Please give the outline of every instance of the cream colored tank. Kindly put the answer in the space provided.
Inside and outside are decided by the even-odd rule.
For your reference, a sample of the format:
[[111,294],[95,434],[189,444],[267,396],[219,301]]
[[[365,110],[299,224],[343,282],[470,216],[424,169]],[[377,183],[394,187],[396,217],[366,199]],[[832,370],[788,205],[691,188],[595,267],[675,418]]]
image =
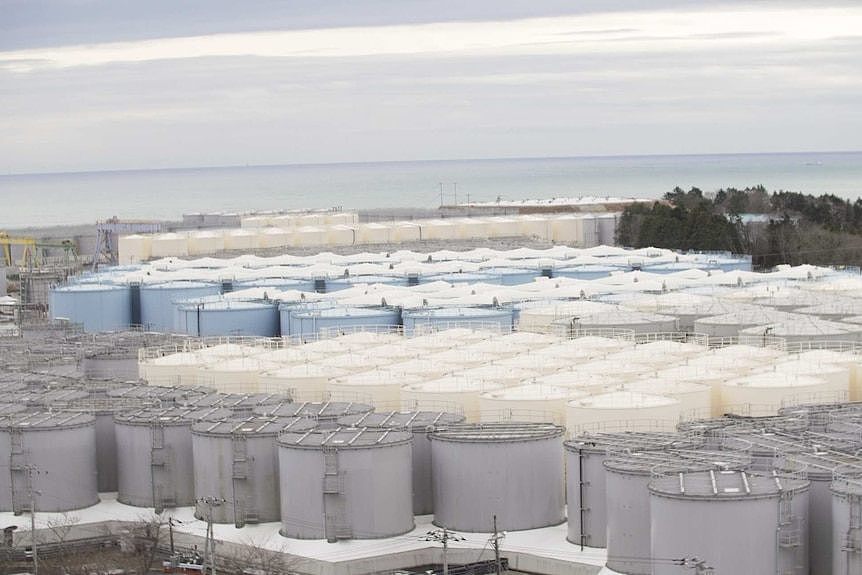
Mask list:
[[306,349],[307,346],[291,346],[275,350],[267,351],[255,356],[262,360],[285,366],[306,363],[321,359],[321,354],[312,352]]
[[213,231],[205,230],[203,231],[196,231],[189,234],[188,243],[188,251],[190,256],[199,256],[219,253],[225,250],[225,246],[224,237],[221,231]]
[[440,378],[461,371],[462,367],[438,361],[431,360],[427,359],[416,359],[389,364],[385,368],[387,371],[404,376],[415,376],[428,380]]
[[318,363],[322,365],[333,365],[352,373],[360,373],[392,364],[392,360],[383,358],[371,357],[359,351],[340,355],[332,356],[324,360],[319,360]]
[[[850,393],[850,401],[858,401],[862,400],[862,356],[856,354],[851,352],[840,352],[829,350],[812,350],[796,354],[796,359],[803,361],[811,361],[839,365],[848,368],[851,374]],[[788,355],[788,362],[794,358],[794,354]]]
[[490,225],[489,236],[493,238],[514,237],[519,235],[519,226],[518,221],[510,217],[492,217],[487,219]]
[[551,227],[549,219],[542,216],[525,215],[516,217],[518,228],[518,235],[526,237],[531,237],[543,240],[549,240],[552,236]]
[[666,397],[629,391],[616,391],[569,401],[566,410],[567,432],[570,437],[586,431],[635,431],[644,430],[673,431],[679,421],[681,408],[679,400]]
[[197,379],[203,363],[197,354],[186,352],[181,352],[155,358],[139,362],[139,370],[141,377],[151,385],[167,386],[182,385],[192,385],[197,384]]
[[627,363],[616,360],[599,360],[575,365],[571,370],[577,372],[589,375],[607,376],[614,379],[619,383],[625,383],[642,377],[651,371],[648,367],[632,363]]
[[325,236],[325,244],[329,246],[350,246],[356,244],[354,227],[343,225],[324,226]]
[[727,381],[722,385],[721,398],[723,412],[743,415],[760,416],[776,415],[780,408],[807,403],[823,403],[840,401],[841,390],[823,378],[774,372],[755,374]]
[[450,411],[463,414],[468,422],[478,422],[480,417],[479,399],[481,394],[485,392],[500,390],[501,386],[455,376],[449,376],[441,378],[403,386],[401,391],[402,409],[412,411],[424,411],[437,410]]
[[150,254],[152,258],[158,258],[174,256],[177,257],[185,257],[189,255],[188,237],[184,234],[171,232],[173,233],[154,234],[150,243]]
[[208,385],[220,392],[227,393],[260,393],[259,380],[261,372],[279,368],[278,364],[262,361],[254,357],[238,357],[207,365],[201,372],[204,378],[203,384]]
[[571,368],[575,364],[572,360],[564,355],[550,354],[542,354],[530,352],[494,361],[494,365],[501,367],[512,367],[527,370],[531,373],[531,377],[538,377],[551,374],[559,371]]
[[843,391],[844,395],[843,402],[849,398],[851,383],[851,368],[844,366],[796,359],[780,361],[770,366],[765,366],[753,373],[783,373],[818,377],[825,380],[837,391]]
[[573,215],[566,215],[553,217],[550,222],[551,232],[551,240],[554,242],[574,246],[584,246],[584,221],[582,217]]
[[392,227],[388,225],[379,223],[365,223],[357,226],[356,231],[357,244],[384,244],[391,242]]
[[144,262],[151,258],[151,253],[152,235],[143,235],[133,234],[131,235],[121,236],[118,240],[118,263],[121,265],[126,265]]
[[332,379],[328,382],[329,396],[330,401],[358,402],[372,404],[377,411],[396,411],[401,409],[401,386],[419,383],[424,380],[417,376],[406,376],[383,370],[373,370]]
[[390,229],[389,233],[390,241],[393,243],[398,243],[415,242],[421,240],[421,229],[419,225],[414,223],[406,223],[402,222],[393,225]]
[[680,401],[680,417],[682,421],[707,418],[711,417],[712,411],[712,388],[705,384],[673,380],[661,377],[650,377],[624,384],[624,390],[629,391],[673,398]]
[[295,229],[292,240],[288,245],[292,247],[318,247],[326,245],[327,237],[327,233],[325,228],[314,225],[305,225]]
[[480,422],[512,421],[550,422],[560,425],[565,425],[566,405],[568,401],[587,396],[586,392],[571,388],[554,386],[543,384],[529,384],[500,390],[482,393],[479,400],[480,414]]
[[460,371],[459,374],[466,378],[491,383],[495,383],[505,387],[511,387],[519,385],[522,381],[536,376],[535,372],[524,368],[508,366],[502,366],[495,364],[486,364]]
[[439,361],[451,365],[458,365],[465,369],[490,363],[499,358],[498,354],[474,351],[466,347],[464,348],[455,348],[431,354],[427,358],[432,361]]
[[195,352],[203,363],[218,361],[225,359],[241,357],[254,357],[268,350],[253,346],[230,343],[220,344],[203,348]]
[[523,381],[522,384],[532,383],[557,387],[564,387],[584,392],[590,395],[600,394],[619,389],[622,385],[617,378],[606,375],[599,375],[580,372],[572,370],[563,370],[555,373],[538,377]]
[[717,417],[722,414],[721,395],[721,387],[723,383],[740,375],[742,371],[730,372],[709,367],[690,365],[681,365],[656,372],[652,376],[666,381],[684,383],[705,385],[710,388],[710,402],[711,413],[703,417]]
[[224,232],[224,248],[227,250],[233,250],[237,251],[241,250],[246,251],[254,249],[257,245],[258,234],[253,231],[245,229],[231,229]]
[[324,366],[312,363],[307,363],[278,368],[259,375],[259,388],[261,393],[289,393],[293,401],[300,402],[319,402],[328,400],[328,392],[327,387],[329,379],[347,376],[350,372],[331,365]]
[[265,249],[270,248],[281,248],[294,244],[293,235],[293,231],[283,228],[263,228],[258,232],[257,239],[257,247]]

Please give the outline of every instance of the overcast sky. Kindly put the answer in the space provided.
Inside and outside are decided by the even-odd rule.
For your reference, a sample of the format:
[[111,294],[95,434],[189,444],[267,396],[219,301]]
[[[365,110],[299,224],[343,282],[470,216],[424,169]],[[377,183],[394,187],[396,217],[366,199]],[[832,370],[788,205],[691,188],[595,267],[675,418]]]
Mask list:
[[622,0],[484,0],[456,1],[384,0],[245,1],[225,0],[0,0],[0,171],[8,173],[192,166],[473,158],[635,154],[862,150],[862,6],[836,1],[829,4],[791,1],[734,2]]

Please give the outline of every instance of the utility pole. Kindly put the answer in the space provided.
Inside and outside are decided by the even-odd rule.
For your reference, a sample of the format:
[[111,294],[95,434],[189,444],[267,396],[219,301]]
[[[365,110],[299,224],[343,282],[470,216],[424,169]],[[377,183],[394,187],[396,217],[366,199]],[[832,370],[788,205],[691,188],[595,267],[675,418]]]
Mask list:
[[202,504],[206,506],[206,512],[205,519],[207,523],[207,527],[204,552],[204,572],[206,572],[206,566],[209,565],[212,575],[217,575],[216,568],[215,542],[214,538],[212,512],[213,507],[217,507],[226,502],[224,498],[208,497],[201,497],[196,500],[197,504]]
[[448,564],[448,547],[449,541],[465,541],[465,538],[451,532],[445,527],[442,530],[428,531],[424,539],[426,541],[432,541],[442,543],[443,552],[442,556],[443,564],[443,575],[448,575],[449,571]]
[[493,525],[494,533],[492,537],[495,555],[495,559],[496,575],[502,575],[502,565],[500,555],[500,542],[505,536],[505,532],[503,533],[498,532],[497,527],[497,517],[495,513],[493,517]]

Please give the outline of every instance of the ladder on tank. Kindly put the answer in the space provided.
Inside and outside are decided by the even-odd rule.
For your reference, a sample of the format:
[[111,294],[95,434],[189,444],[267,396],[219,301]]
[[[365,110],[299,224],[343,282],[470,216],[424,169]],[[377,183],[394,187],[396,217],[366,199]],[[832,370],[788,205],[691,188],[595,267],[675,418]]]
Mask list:
[[779,498],[779,526],[777,536],[778,540],[779,556],[778,575],[798,575],[807,571],[807,564],[804,564],[805,558],[802,553],[803,545],[802,537],[803,533],[802,518],[793,512],[793,491],[782,491]]
[[843,544],[841,550],[846,555],[845,559],[849,569],[850,567],[862,565],[862,496],[857,495],[847,494],[849,511],[848,525],[848,529],[843,539]]
[[338,454],[337,448],[332,446],[323,446],[324,473],[323,480],[324,524],[324,535],[328,542],[335,542],[339,540],[352,539],[352,531],[345,521],[345,505],[343,496],[343,485],[342,476],[339,469]]
[[23,444],[23,434],[21,429],[11,428],[10,433],[10,465],[12,496],[12,510],[15,515],[32,511],[31,498],[32,486],[32,468],[29,463],[26,451]]
[[240,528],[249,523],[259,523],[259,512],[251,505],[253,499],[251,491],[252,484],[249,480],[251,462],[248,453],[247,438],[241,434],[233,434],[232,439],[232,480],[234,515],[235,527]]
[[155,423],[151,428],[151,446],[150,457],[151,479],[154,509],[157,514],[168,508],[176,506],[176,499],[173,493],[169,491],[169,487],[164,480],[168,472],[170,460],[169,455],[169,448],[165,442],[165,433],[164,426]]

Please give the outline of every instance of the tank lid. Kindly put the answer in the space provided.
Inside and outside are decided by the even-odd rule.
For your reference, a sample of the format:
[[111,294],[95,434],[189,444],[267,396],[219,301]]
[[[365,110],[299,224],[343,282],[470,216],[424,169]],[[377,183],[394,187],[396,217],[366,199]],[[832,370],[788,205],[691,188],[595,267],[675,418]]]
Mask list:
[[203,408],[172,407],[168,408],[147,408],[115,414],[115,422],[133,425],[167,425],[188,426],[199,421],[216,421],[231,418],[233,414],[232,410],[221,408]]
[[111,397],[142,398],[151,399],[156,399],[164,401],[173,401],[206,395],[214,392],[214,389],[204,386],[178,386],[174,387],[145,385],[131,385],[106,391],[106,396]]
[[253,413],[257,415],[288,417],[303,417],[321,420],[334,420],[340,417],[354,414],[371,412],[374,408],[368,404],[349,402],[305,402],[301,403],[283,402],[275,405],[262,405],[254,408]]
[[251,409],[258,406],[267,405],[273,405],[291,401],[287,394],[267,394],[263,393],[255,394],[240,394],[214,393],[207,395],[178,400],[177,404],[188,407],[220,407],[230,409]]
[[290,431],[280,434],[278,441],[281,446],[292,448],[318,449],[329,448],[343,449],[370,448],[381,446],[388,446],[411,442],[413,437],[411,432],[385,429],[340,427],[336,429],[324,430],[315,429],[303,433]]
[[231,418],[218,421],[201,421],[192,425],[192,432],[201,435],[235,436],[235,435],[254,436],[275,436],[284,431],[291,431],[304,432],[316,427],[316,423],[313,419],[298,417],[271,417],[254,415],[246,418]]
[[809,485],[808,481],[796,478],[784,477],[778,474],[764,475],[753,474],[739,470],[712,470],[694,471],[667,475],[651,481],[649,487],[650,493],[678,498],[713,499],[743,499],[778,496],[782,493],[804,489]]
[[459,414],[439,411],[391,411],[387,412],[370,412],[345,416],[338,419],[338,425],[352,427],[411,429],[422,429],[433,426],[457,424],[464,421],[464,416]]
[[79,389],[55,389],[53,390],[33,390],[20,392],[16,392],[6,395],[7,400],[15,403],[36,406],[43,406],[48,407],[70,403],[86,399],[91,395],[87,392]]
[[56,411],[49,412],[43,411],[27,412],[8,414],[0,418],[0,428],[21,430],[28,429],[45,430],[78,427],[94,424],[96,418],[89,413]]
[[495,423],[483,423],[461,424],[452,425],[433,431],[429,437],[433,440],[453,441],[457,442],[480,443],[526,441],[550,439],[563,436],[564,427],[548,423],[514,422]]
[[631,431],[623,431],[619,432],[585,433],[565,442],[565,448],[573,452],[577,451],[598,452],[664,450],[676,445],[685,444],[688,439],[678,434],[670,432],[650,431],[641,432]]

